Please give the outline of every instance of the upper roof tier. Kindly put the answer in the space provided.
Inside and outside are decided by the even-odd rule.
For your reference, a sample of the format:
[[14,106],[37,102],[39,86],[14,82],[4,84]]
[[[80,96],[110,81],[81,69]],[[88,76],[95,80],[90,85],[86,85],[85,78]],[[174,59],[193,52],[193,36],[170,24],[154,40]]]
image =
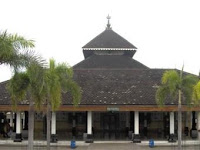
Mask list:
[[93,39],[88,43],[84,46],[83,45],[83,50],[133,50],[138,49],[135,46],[122,37],[111,29],[111,28],[109,29],[105,28],[107,29]]
[[93,39],[88,43],[84,46],[83,45],[83,50],[133,50],[137,49],[136,47],[121,36],[112,30],[109,20],[110,18],[110,16],[107,17],[108,21],[107,26],[105,31],[104,31]]

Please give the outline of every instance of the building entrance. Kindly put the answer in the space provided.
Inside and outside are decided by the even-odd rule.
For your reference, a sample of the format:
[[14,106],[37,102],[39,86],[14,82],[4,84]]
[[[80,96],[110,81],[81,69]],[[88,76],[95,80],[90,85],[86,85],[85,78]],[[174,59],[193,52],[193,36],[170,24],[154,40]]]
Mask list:
[[119,138],[119,122],[120,124],[119,117],[119,113],[115,113],[110,112],[106,113],[103,113],[101,119],[102,117],[102,121],[101,121],[103,124],[102,123],[103,127],[103,138],[105,139],[109,138],[107,139],[115,139]]

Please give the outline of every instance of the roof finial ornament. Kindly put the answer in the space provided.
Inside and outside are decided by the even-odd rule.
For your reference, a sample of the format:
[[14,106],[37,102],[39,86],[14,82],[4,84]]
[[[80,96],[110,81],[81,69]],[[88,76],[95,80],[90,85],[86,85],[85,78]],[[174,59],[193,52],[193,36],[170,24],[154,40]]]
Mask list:
[[110,19],[112,18],[108,15],[107,17],[108,21],[106,29],[109,30],[111,30],[112,29],[110,23]]

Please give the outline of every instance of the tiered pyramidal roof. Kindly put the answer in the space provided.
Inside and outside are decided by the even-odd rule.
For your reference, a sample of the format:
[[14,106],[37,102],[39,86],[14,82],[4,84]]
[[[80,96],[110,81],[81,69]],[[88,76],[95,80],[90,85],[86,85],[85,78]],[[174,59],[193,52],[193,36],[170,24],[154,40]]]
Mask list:
[[135,53],[137,48],[132,44],[121,36],[112,30],[110,22],[110,16],[107,17],[108,21],[107,26],[105,30],[89,42],[84,46],[82,47],[85,58],[86,59],[74,66],[74,69],[86,69],[86,68],[90,69],[94,68],[95,69],[104,69],[108,68],[113,69],[123,69],[121,68],[129,69],[138,68],[147,69],[148,67],[133,59],[131,58],[133,57]]
[[[156,105],[155,97],[156,91],[160,83],[161,78],[166,69],[151,69],[136,60],[132,58],[135,53],[137,48],[132,44],[115,32],[112,29],[109,21],[111,17],[108,17],[108,21],[106,29],[100,34],[84,46],[83,47],[83,51],[85,59],[74,66],[73,65],[74,75],[74,79],[80,86],[82,90],[82,97],[80,105]],[[6,88],[6,82],[2,82],[0,85],[0,105],[11,105],[10,96]],[[62,105],[72,105],[72,99],[69,93],[63,93],[62,98]],[[174,105],[169,98],[166,102],[167,105]],[[19,103],[23,105],[26,104],[28,105],[27,100]],[[182,104],[187,104],[184,100]]]

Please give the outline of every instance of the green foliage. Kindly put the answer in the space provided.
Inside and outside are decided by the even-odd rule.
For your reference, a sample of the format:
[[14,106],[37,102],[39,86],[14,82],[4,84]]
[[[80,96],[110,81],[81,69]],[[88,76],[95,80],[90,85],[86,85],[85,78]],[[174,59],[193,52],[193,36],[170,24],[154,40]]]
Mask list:
[[196,76],[190,75],[186,75],[188,76],[183,77],[182,82],[182,88],[181,90],[186,101],[188,106],[191,106],[194,100],[193,97],[193,92],[195,84],[198,82],[198,78]]
[[197,105],[199,105],[200,101],[200,80],[194,87],[193,93],[192,97],[193,96],[194,103]]
[[177,90],[180,88],[180,78],[178,74],[175,70],[171,70],[173,71],[166,71],[163,75],[162,80],[162,84],[168,87],[169,92],[171,96],[175,97],[176,95]]
[[55,60],[51,59],[49,63],[49,67],[47,68],[43,66],[41,66],[41,64],[34,61],[30,63],[29,64],[27,68],[26,72],[16,72],[10,81],[8,86],[9,92],[10,92],[13,104],[16,105],[20,100],[24,100],[26,95],[31,99],[28,99],[34,101],[35,107],[37,110],[41,110],[41,105],[42,107],[45,103],[50,105],[53,112],[59,108],[62,101],[62,93],[64,93],[68,92],[72,95],[73,103],[76,107],[79,103],[81,98],[81,90],[77,83],[73,80],[73,72],[72,68],[71,68],[64,63],[56,65]]
[[163,106],[164,105],[164,101],[168,95],[169,91],[170,90],[166,87],[164,86],[160,86],[162,87],[159,87],[156,93],[156,100],[157,104],[160,104],[158,105]]
[[158,89],[156,93],[156,100],[157,104],[162,105],[164,105],[164,102],[167,97],[173,98],[171,99],[173,100],[177,100],[178,92],[180,90],[182,94],[182,96],[186,101],[188,105],[191,105],[193,92],[193,88],[196,83],[197,83],[198,79],[197,77],[192,75],[188,75],[182,76],[182,71],[180,72],[180,76],[177,71],[173,70],[169,71],[167,71],[163,73],[161,85]]
[[22,100],[25,99],[26,93],[26,91],[29,87],[30,81],[28,76],[27,73],[18,73],[16,72],[14,76],[11,79],[7,87],[8,90],[11,95],[12,105],[13,103],[14,108],[16,108],[17,103]]
[[8,90],[11,95],[12,103],[14,106],[15,108],[19,101],[26,100],[24,99],[29,98],[29,101],[34,101],[35,105],[37,109],[41,109],[40,108],[44,100],[44,94],[43,89],[44,81],[43,77],[44,75],[44,71],[43,67],[37,64],[37,63],[33,63],[29,65],[26,72],[15,72],[14,76],[11,79],[8,85]]
[[0,64],[5,64],[9,65],[15,69],[16,71],[18,68],[19,67],[24,67],[27,63],[30,59],[31,60],[35,59],[35,54],[29,50],[27,49],[32,48],[35,46],[33,40],[27,40],[23,37],[16,34],[10,34],[6,32],[8,31],[2,31],[4,32],[0,32]]
[[71,93],[73,100],[74,105],[77,106],[80,101],[81,97],[80,87],[73,81],[73,71],[69,66],[64,63],[56,65],[55,60],[51,59],[50,60],[49,67],[50,68],[46,69],[45,81],[45,85],[47,100],[50,104],[51,105],[51,109],[54,111],[58,109],[61,103],[62,96],[62,92],[66,92],[68,91]]
[[31,93],[28,95],[30,95],[32,100],[33,100],[35,104],[35,108],[38,110],[40,110],[42,105],[43,105],[43,102],[45,98],[44,95],[45,97],[44,88],[44,76],[45,72],[44,68],[37,63],[31,63],[28,68],[27,71],[28,77],[29,75],[30,83],[30,88],[28,92]]
[[76,82],[75,82],[71,80],[70,80],[66,83],[68,84],[67,87],[68,85],[68,90],[71,94],[73,99],[73,102],[74,106],[78,106],[79,102],[80,104],[81,94],[81,89]]

